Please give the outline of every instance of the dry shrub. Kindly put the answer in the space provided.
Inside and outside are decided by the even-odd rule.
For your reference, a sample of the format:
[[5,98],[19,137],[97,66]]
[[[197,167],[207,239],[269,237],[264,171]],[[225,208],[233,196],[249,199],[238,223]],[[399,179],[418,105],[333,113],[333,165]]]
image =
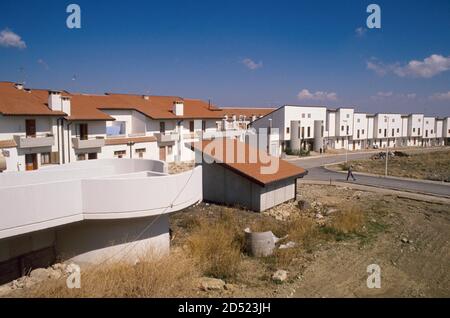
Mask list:
[[200,225],[193,230],[187,241],[187,248],[190,254],[194,259],[204,275],[220,278],[230,278],[236,276],[240,266],[241,258],[241,252],[243,241],[243,237],[242,230],[237,230],[239,227],[232,212],[227,211],[223,213],[217,221],[212,223],[202,220]]
[[332,221],[330,226],[337,231],[345,234],[354,233],[358,232],[362,227],[364,223],[364,215],[361,209],[353,206],[346,209],[338,213]]
[[288,234],[288,229],[285,222],[277,220],[270,216],[266,216],[262,215],[259,217],[251,224],[250,229],[253,232],[263,232],[272,231],[272,233],[278,237],[282,237]]
[[195,278],[198,277],[193,261],[180,252],[173,252],[172,254],[158,259],[150,256],[143,257],[141,261],[134,265],[124,262],[118,262],[92,266],[81,270],[81,289],[71,289],[67,288],[65,278],[55,281],[46,281],[32,288],[25,296],[34,297],[153,297],[182,297],[191,293],[195,285]]

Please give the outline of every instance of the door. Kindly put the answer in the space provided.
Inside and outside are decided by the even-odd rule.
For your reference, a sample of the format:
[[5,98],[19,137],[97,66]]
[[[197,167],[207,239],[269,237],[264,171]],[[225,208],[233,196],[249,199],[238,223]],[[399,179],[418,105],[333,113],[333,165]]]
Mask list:
[[26,154],[25,157],[26,170],[29,171],[33,170],[37,170],[38,169],[37,162],[37,154]]
[[86,124],[80,124],[79,126],[80,140],[87,140],[88,138],[88,125]]
[[162,147],[160,147],[159,150],[159,159],[163,161],[166,161],[166,147],[164,146]]
[[26,123],[26,136],[29,137],[36,137],[36,121],[33,119],[27,119],[25,125]]

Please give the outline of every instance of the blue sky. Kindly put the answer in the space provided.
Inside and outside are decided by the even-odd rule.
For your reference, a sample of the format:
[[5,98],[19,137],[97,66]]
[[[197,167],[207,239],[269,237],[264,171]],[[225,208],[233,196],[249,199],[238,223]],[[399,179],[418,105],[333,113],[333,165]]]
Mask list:
[[[37,88],[53,88],[96,93],[111,92],[145,93],[210,99],[220,106],[258,106],[263,107],[287,104],[342,106],[355,106],[359,111],[378,112],[425,112],[431,115],[450,115],[450,1],[361,1],[357,0],[327,1],[252,1],[241,0],[151,1],[16,1],[2,0],[0,4],[0,80],[17,81],[25,80],[27,86]],[[75,2],[81,6],[81,29],[67,29],[66,24],[66,6]],[[366,29],[366,6],[376,2],[381,8],[381,29]]]

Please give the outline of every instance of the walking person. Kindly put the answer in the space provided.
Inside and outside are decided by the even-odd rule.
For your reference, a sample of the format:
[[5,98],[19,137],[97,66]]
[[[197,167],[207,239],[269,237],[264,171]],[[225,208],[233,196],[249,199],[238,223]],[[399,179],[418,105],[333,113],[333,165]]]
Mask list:
[[348,168],[347,180],[348,182],[350,176],[353,180],[354,181],[356,181],[356,179],[353,174],[352,171],[353,173],[353,167],[351,164]]

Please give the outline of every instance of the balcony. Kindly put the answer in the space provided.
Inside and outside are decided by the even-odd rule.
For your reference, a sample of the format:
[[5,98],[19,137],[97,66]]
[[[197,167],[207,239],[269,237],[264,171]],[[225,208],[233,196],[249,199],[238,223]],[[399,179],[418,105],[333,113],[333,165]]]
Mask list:
[[179,137],[179,134],[177,133],[156,133],[153,135],[157,138],[157,142],[159,143],[168,144],[175,143],[175,141],[177,141]]
[[51,134],[44,134],[40,135],[37,135],[34,137],[19,135],[14,135],[14,139],[16,143],[18,148],[22,148],[24,149],[28,148],[45,147],[49,147],[54,145],[54,136]]
[[83,140],[77,137],[73,137],[72,140],[73,148],[76,149],[82,149],[99,148],[103,147],[105,144],[105,139],[103,138],[95,138]]

